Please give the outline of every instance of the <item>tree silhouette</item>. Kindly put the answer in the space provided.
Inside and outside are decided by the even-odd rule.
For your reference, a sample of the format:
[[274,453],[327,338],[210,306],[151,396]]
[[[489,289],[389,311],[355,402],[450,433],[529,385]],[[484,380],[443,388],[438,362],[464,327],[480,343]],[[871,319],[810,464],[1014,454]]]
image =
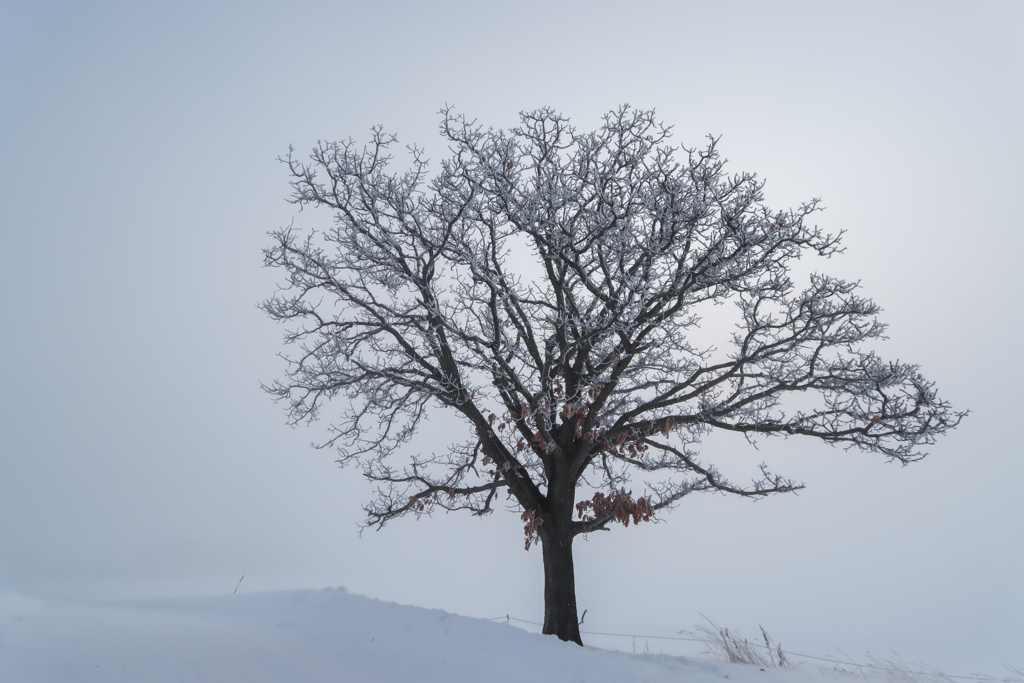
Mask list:
[[[272,318],[289,324],[285,342],[294,345],[285,378],[266,388],[288,405],[291,423],[316,420],[329,403],[335,409],[329,446],[380,486],[366,509],[368,526],[439,508],[489,513],[502,489],[521,507],[528,546],[541,543],[545,574],[544,632],[579,643],[571,542],[578,534],[646,520],[690,493],[711,490],[755,498],[802,487],[763,466],[751,485],[735,485],[699,456],[696,445],[715,429],[758,435],[804,436],[876,453],[906,463],[924,457],[919,448],[958,424],[963,415],[940,398],[914,365],[884,361],[863,345],[884,335],[876,304],[858,294],[858,284],[816,274],[799,290],[788,275],[793,260],[808,252],[828,257],[839,251],[840,238],[807,223],[819,202],[774,212],[763,204],[762,183],[752,174],[726,175],[714,138],[702,150],[669,147],[670,131],[649,112],[623,107],[606,115],[600,130],[581,134],[550,108],[521,114],[521,125],[508,131],[485,129],[445,108],[440,128],[452,151],[432,178],[421,149],[410,147],[411,163],[402,173],[388,170],[395,138],[377,127],[365,149],[350,141],[318,144],[307,163],[288,155],[293,204],[331,209],[335,222],[323,231],[278,230],[264,262],[285,272],[284,286],[261,306]],[[467,422],[467,439],[440,453],[419,453],[411,442],[429,409],[453,410]],[[695,342],[707,306],[735,302],[737,324],[720,349]],[[642,496],[626,487],[635,475],[642,477]],[[783,399],[803,393],[798,411]]]

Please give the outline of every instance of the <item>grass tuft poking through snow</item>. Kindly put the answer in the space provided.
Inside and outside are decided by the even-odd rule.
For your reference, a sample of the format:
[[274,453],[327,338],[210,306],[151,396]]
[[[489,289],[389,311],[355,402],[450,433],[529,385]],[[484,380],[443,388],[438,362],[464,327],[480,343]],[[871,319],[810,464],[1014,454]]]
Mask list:
[[820,673],[832,675],[879,679],[888,683],[960,683],[964,681],[973,681],[977,683],[1024,683],[1024,670],[1015,666],[1003,664],[1009,675],[1002,678],[978,674],[967,676],[949,675],[935,667],[922,663],[908,664],[894,652],[893,659],[883,659],[869,656],[867,664],[859,664],[848,658],[844,661],[828,658],[803,655],[784,651],[779,643],[772,640],[764,628],[760,627],[764,644],[753,643],[727,628],[719,626],[703,615],[706,622],[695,627],[694,631],[680,631],[705,645],[705,653],[719,660],[761,667],[761,672],[767,668],[802,669],[801,664],[793,661],[788,655],[832,663],[831,666],[813,665]]
[[696,626],[693,632],[686,631],[682,632],[700,641],[705,645],[706,653],[720,660],[762,667],[775,667],[789,669],[799,668],[787,658],[779,643],[774,643],[762,626],[760,629],[765,645],[753,644],[727,628],[719,627],[706,616],[701,615],[707,623]]

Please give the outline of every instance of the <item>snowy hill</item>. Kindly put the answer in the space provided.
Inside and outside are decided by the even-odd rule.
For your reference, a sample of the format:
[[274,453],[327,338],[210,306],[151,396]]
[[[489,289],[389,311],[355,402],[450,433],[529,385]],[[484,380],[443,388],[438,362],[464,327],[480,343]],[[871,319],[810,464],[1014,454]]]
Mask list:
[[838,679],[828,674],[782,670],[663,655],[639,655],[579,647],[508,625],[360,597],[341,588],[199,598],[119,602],[62,602],[31,599],[12,593],[0,593],[0,681],[43,682],[170,682],[189,681],[250,683],[292,681],[447,683],[484,681],[488,683],[569,682],[678,682],[795,683]]

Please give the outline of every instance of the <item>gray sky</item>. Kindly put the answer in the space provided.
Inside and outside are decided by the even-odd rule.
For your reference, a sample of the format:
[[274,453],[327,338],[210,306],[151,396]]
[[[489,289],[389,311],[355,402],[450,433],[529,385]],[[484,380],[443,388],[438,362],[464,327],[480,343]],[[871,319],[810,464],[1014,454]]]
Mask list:
[[[1024,6],[1016,2],[662,2],[84,3],[9,0],[0,7],[0,286],[0,586],[44,594],[123,595],[230,592],[244,572],[246,590],[345,585],[353,592],[476,616],[504,614],[539,620],[543,612],[540,552],[524,553],[517,515],[403,520],[379,533],[355,533],[369,486],[309,445],[320,428],[293,430],[258,385],[279,375],[280,330],[254,308],[273,289],[276,274],[260,268],[267,231],[292,221],[305,228],[329,219],[288,206],[286,170],[274,160],[292,144],[303,154],[318,139],[365,138],[378,122],[441,159],[437,109],[447,103],[491,126],[513,126],[518,111],[550,104],[586,130],[621,102],[656,110],[690,146],[715,133],[732,169],[766,177],[768,201],[779,208],[820,196],[827,209],[817,220],[831,231],[848,230],[846,255],[811,267],[856,280],[884,307],[891,340],[879,349],[886,357],[915,362],[953,404],[974,413],[923,462],[900,468],[875,456],[792,440],[767,442],[755,453],[740,439],[712,439],[702,453],[739,477],[763,459],[809,488],[756,503],[717,496],[689,497],[660,523],[577,541],[578,600],[591,630],[658,634],[692,627],[703,614],[752,636],[761,623],[788,648],[813,654],[898,654],[959,673],[1024,663],[1024,505],[1019,494],[1024,465],[1017,429],[1022,411],[1020,262],[1023,220],[1017,205],[1024,176]],[[440,420],[423,443],[444,436]]]

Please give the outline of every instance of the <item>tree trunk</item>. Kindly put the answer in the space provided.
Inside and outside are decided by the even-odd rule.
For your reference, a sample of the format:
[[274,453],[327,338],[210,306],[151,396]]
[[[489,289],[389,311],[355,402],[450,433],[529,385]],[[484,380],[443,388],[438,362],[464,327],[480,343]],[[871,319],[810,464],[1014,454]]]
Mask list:
[[582,645],[577,614],[572,546],[573,535],[566,530],[548,530],[540,534],[542,544],[545,579],[545,604],[543,633],[555,635],[564,641],[570,641]]

